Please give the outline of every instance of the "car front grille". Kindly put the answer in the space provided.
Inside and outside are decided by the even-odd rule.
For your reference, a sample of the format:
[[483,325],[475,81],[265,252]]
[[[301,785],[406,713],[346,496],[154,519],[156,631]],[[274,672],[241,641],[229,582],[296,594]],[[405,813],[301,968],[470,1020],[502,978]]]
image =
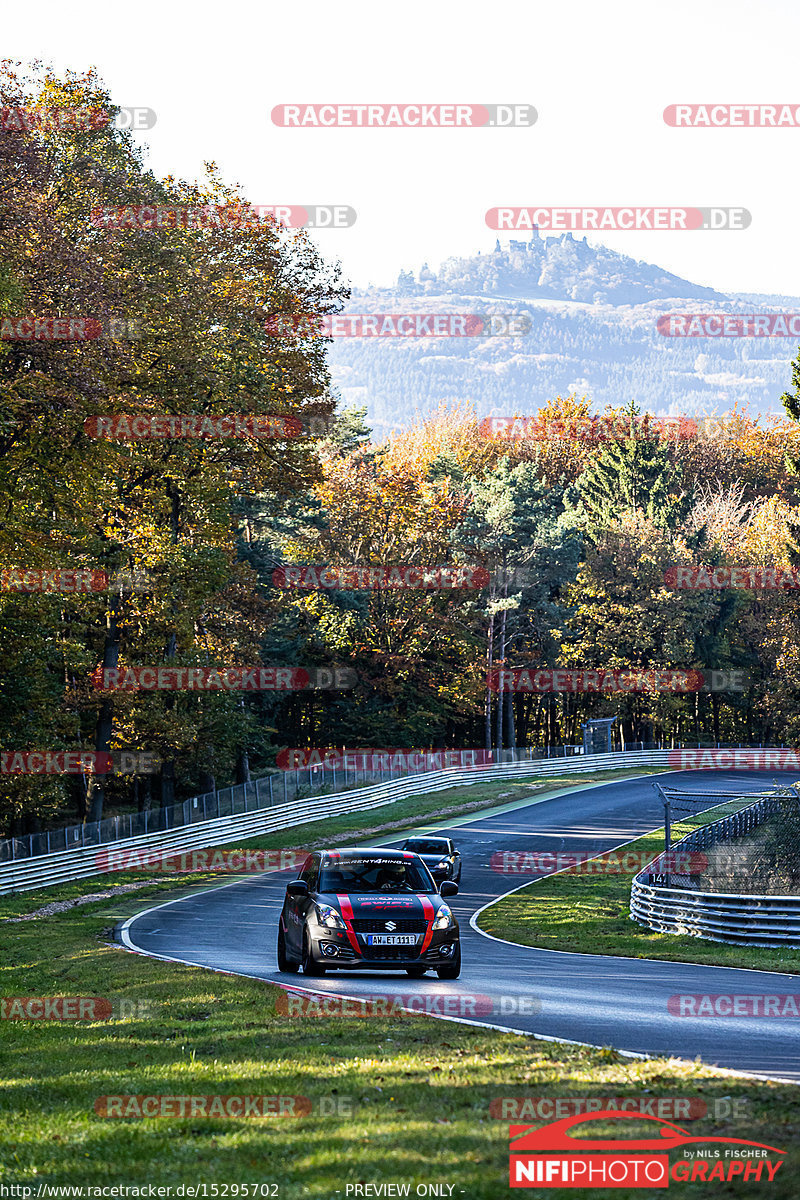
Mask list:
[[419,946],[362,946],[361,953],[364,959],[369,960],[396,961],[402,960],[415,959],[419,957]]
[[[352,924],[355,933],[423,933],[427,930],[424,918],[402,919],[397,919],[385,917],[353,919]],[[387,929],[387,921],[391,922],[396,928]]]

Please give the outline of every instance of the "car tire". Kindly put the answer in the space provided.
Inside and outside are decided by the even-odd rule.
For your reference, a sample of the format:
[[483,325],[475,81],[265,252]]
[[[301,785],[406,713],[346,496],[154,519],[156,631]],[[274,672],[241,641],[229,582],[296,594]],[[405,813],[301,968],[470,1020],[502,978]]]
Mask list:
[[461,971],[461,952],[460,943],[457,946],[457,951],[453,960],[445,966],[438,967],[436,972],[439,979],[457,979]]
[[425,975],[428,968],[424,966],[413,966],[405,969],[407,975],[413,978],[419,978]]
[[458,873],[456,877],[454,882],[455,882],[460,885],[462,869],[461,864],[459,864]]
[[283,926],[279,924],[277,943],[277,961],[279,972],[295,974],[299,971],[300,964],[289,959],[287,955]]
[[305,932],[303,942],[302,970],[304,975],[313,976],[323,976],[326,972],[326,966],[317,962],[312,958],[308,934],[309,933]]

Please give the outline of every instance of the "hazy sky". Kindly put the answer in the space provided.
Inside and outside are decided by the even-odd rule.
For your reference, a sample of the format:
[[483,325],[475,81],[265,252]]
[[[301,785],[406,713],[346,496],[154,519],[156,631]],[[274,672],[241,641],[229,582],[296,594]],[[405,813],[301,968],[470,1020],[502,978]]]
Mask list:
[[[358,212],[354,227],[314,235],[326,256],[341,258],[346,277],[357,285],[392,282],[400,270],[493,248],[496,235],[485,224],[486,209],[501,205],[569,205],[744,206],[753,216],[748,230],[603,233],[588,238],[720,290],[799,293],[796,182],[800,128],[673,129],[662,120],[669,103],[789,104],[800,108],[797,62],[800,6],[792,0],[688,0],[646,5],[639,0],[475,3],[471,0],[406,0],[396,5],[356,2],[193,4],[175,0],[156,6],[85,0],[77,7],[41,0],[34,7],[8,6],[3,14],[2,53],[10,58],[44,58],[58,69],[96,66],[119,104],[151,107],[158,123],[138,140],[150,147],[148,163],[156,173],[199,178],[206,160],[215,160],[227,180],[240,183],[253,204],[348,204]],[[539,121],[529,129],[289,129],[273,126],[270,114],[276,103],[526,103],[536,106]]]

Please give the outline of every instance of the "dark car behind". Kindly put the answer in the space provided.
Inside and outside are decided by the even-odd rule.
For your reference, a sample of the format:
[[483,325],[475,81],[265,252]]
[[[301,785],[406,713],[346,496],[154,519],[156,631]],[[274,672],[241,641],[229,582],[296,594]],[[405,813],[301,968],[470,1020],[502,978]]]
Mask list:
[[460,884],[461,874],[461,855],[450,838],[434,836],[415,836],[404,841],[401,849],[419,855],[437,882],[448,879]]

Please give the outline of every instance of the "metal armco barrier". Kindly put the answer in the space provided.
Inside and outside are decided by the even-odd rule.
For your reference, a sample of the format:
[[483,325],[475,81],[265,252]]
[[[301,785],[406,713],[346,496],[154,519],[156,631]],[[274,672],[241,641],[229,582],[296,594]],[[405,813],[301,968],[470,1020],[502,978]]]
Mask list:
[[99,862],[104,852],[138,848],[178,854],[188,850],[225,845],[262,834],[296,827],[330,817],[388,805],[406,797],[445,790],[453,787],[507,779],[569,775],[640,765],[667,768],[670,750],[620,752],[551,760],[545,759],[485,767],[454,768],[412,776],[348,792],[303,799],[254,811],[120,840],[109,844],[78,847],[65,851],[0,864],[0,894],[30,890],[109,873]]
[[408,756],[423,760],[407,767],[358,764],[358,753],[338,764],[334,761],[286,769],[214,791],[196,795],[174,805],[118,815],[108,818],[0,839],[0,865],[7,862],[80,848],[118,842],[123,839],[173,830],[179,827],[288,803],[303,796],[331,788],[334,792],[391,781],[411,773],[417,774],[456,767],[488,766],[521,762],[547,757],[563,758],[583,751],[580,746],[560,746],[544,753],[533,748],[494,750],[489,761],[438,761],[450,756],[473,755],[474,751],[410,751]]
[[687,935],[730,944],[769,947],[800,947],[800,897],[744,895],[729,893],[712,893],[642,884],[634,878],[631,896],[631,918],[658,932]]
[[[651,882],[651,877],[659,869],[657,858],[632,880],[630,918],[657,932],[688,935],[722,943],[768,947],[800,947],[800,896],[784,895],[763,895],[699,891],[687,886],[669,886]],[[694,831],[672,846],[671,852],[695,851],[715,845],[750,832],[780,808],[781,795],[764,796],[739,811]]]

